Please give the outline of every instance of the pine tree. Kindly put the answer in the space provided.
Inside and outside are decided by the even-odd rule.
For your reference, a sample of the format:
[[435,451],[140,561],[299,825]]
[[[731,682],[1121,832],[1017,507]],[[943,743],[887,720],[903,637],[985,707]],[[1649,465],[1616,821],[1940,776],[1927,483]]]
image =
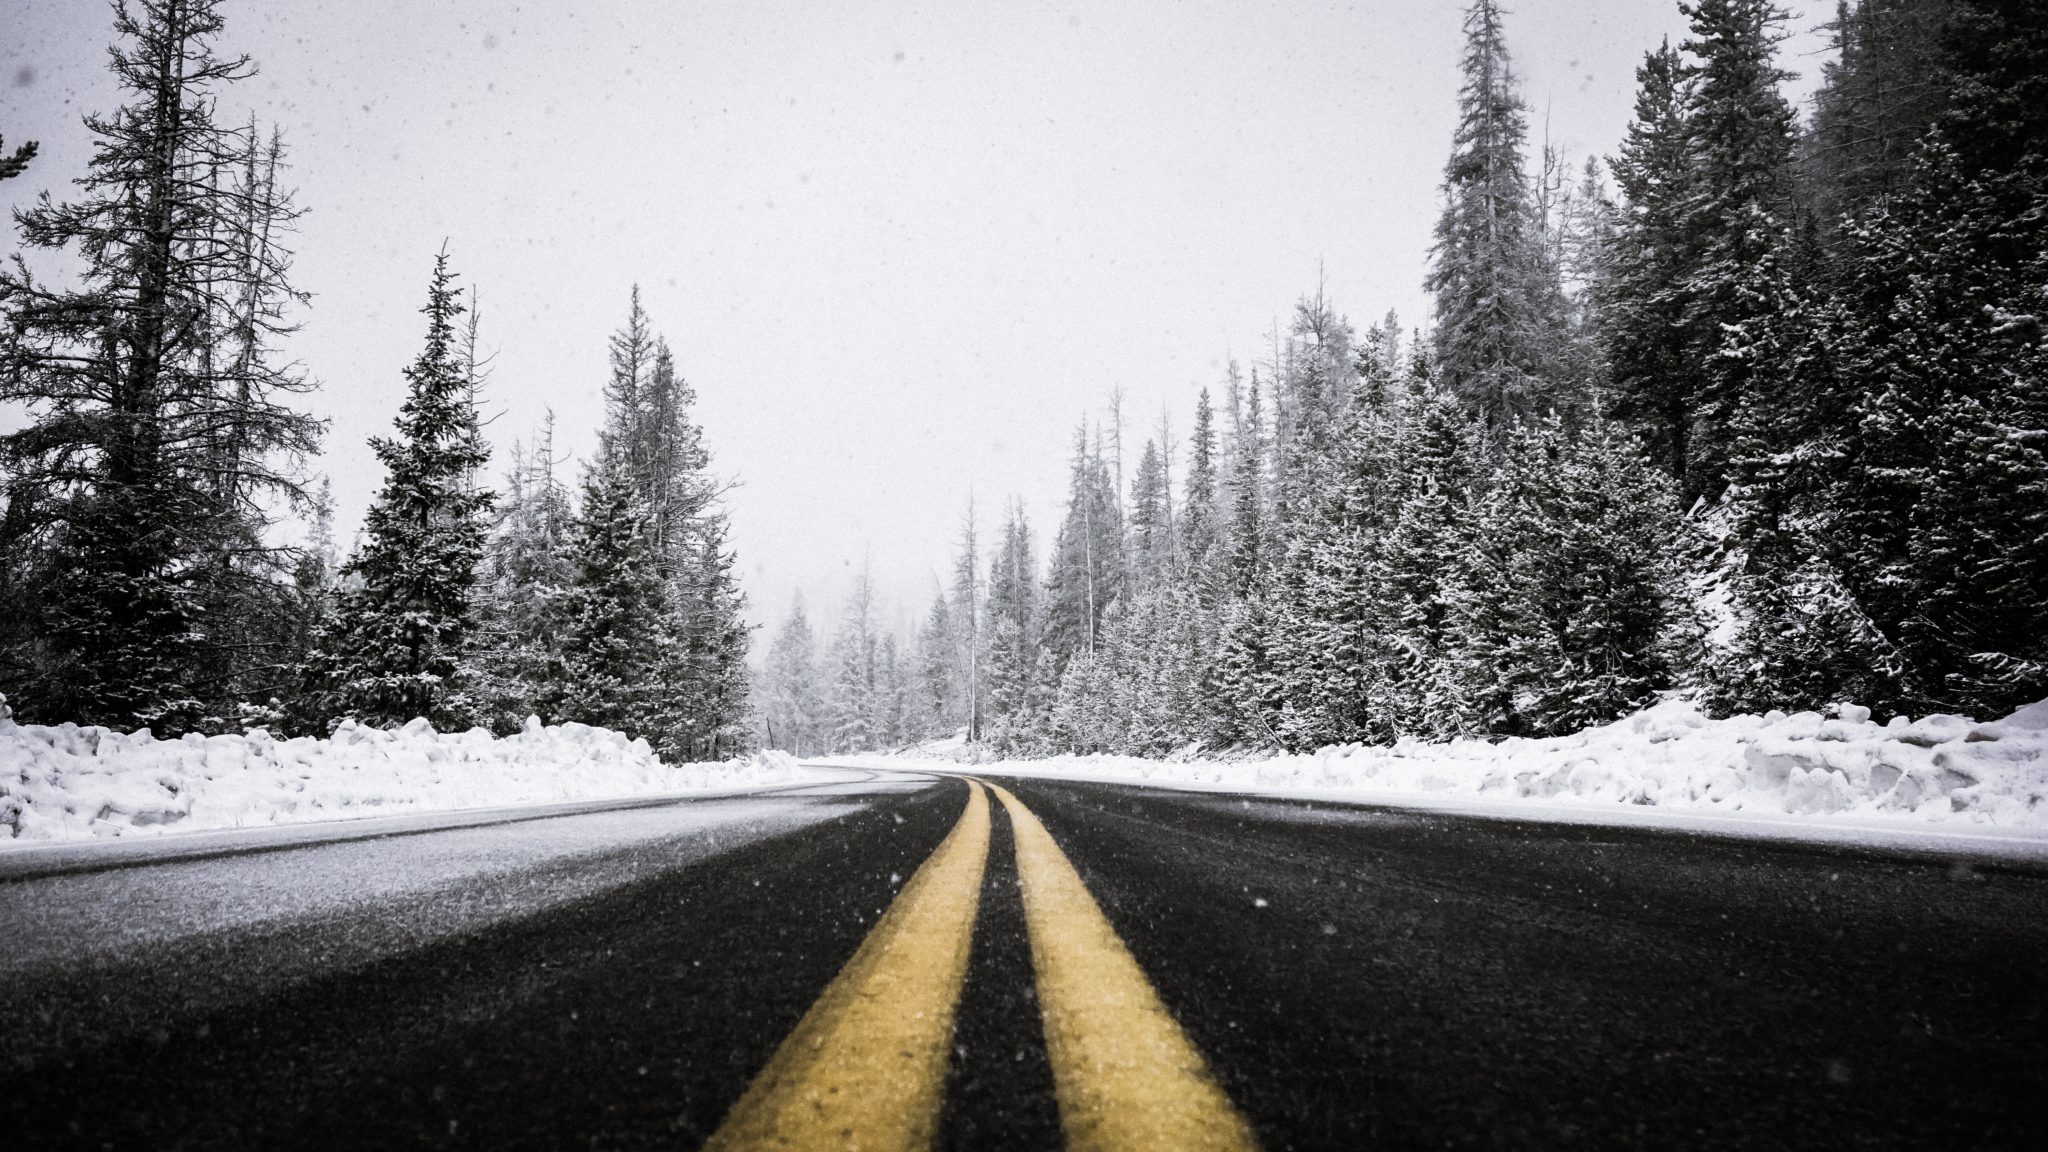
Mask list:
[[2039,221],[2048,213],[2048,115],[2038,102],[2048,91],[2048,15],[2034,5],[1962,0],[1943,43],[1948,108],[1922,143],[1904,192],[1848,236],[1835,343],[1841,377],[1858,383],[1837,422],[1841,459],[1838,486],[1826,494],[1829,573],[1839,576],[1845,599],[1899,653],[1902,707],[1995,713],[2039,697],[2048,686],[2048,493],[2048,404],[2042,400],[2048,369],[2039,287],[2048,281]]
[[1374,608],[1381,593],[1374,581],[1378,552],[1400,503],[1398,447],[1403,433],[1382,332],[1370,333],[1359,357],[1351,402],[1334,434],[1314,503],[1299,508],[1277,576],[1269,587],[1274,618],[1270,651],[1274,683],[1282,704],[1272,725],[1279,742],[1294,748],[1389,736],[1387,686],[1389,656]]
[[863,751],[878,748],[884,735],[880,720],[881,698],[881,640],[874,621],[874,596],[870,572],[864,563],[848,598],[840,627],[833,640],[829,658],[833,674],[828,705],[831,747],[835,751]]
[[1446,208],[1437,226],[1427,289],[1434,294],[1437,320],[1434,336],[1444,381],[1493,427],[1503,429],[1520,417],[1569,398],[1562,390],[1559,341],[1565,331],[1564,303],[1555,268],[1543,251],[1540,219],[1526,173],[1526,106],[1516,90],[1496,0],[1474,0],[1466,15],[1459,125],[1445,172]]
[[577,576],[570,550],[575,524],[575,507],[567,487],[555,476],[554,417],[550,411],[532,445],[515,445],[496,524],[486,547],[476,661],[480,680],[476,692],[484,725],[503,734],[516,730],[528,716],[556,717],[568,682],[560,647],[565,599]]
[[1231,589],[1239,597],[1247,596],[1257,585],[1265,566],[1264,547],[1266,535],[1264,485],[1265,436],[1257,374],[1253,372],[1243,425],[1234,441],[1232,487],[1231,548],[1229,571]]
[[636,487],[629,458],[618,442],[603,436],[597,454],[585,470],[582,495],[570,549],[575,581],[564,599],[561,652],[566,681],[560,705],[561,718],[645,738],[656,747],[670,742],[672,709],[664,681],[673,681],[673,664],[679,660],[678,638],[673,635],[667,585],[660,575],[650,533],[648,512]]
[[1905,191],[1919,139],[1948,106],[1948,89],[1942,74],[1941,44],[1953,3],[1949,0],[1839,0],[1832,30],[1836,58],[1823,66],[1823,84],[1814,97],[1813,116],[1801,143],[1801,179],[1816,223],[1833,241],[1841,224],[1868,218]]
[[[239,698],[276,688],[292,611],[292,552],[270,532],[280,511],[306,500],[289,462],[315,450],[321,425],[283,401],[313,385],[270,348],[291,326],[286,312],[306,299],[288,281],[292,253],[283,244],[297,210],[275,180],[282,145],[213,119],[221,91],[255,73],[246,57],[223,58],[213,49],[223,27],[216,0],[144,0],[117,10],[112,67],[127,104],[115,115],[84,118],[97,143],[77,201],[40,203],[15,215],[26,250],[73,250],[81,269],[76,289],[36,280],[20,257],[0,274],[8,336],[0,348],[0,401],[26,406],[27,424],[0,438],[8,494],[0,553],[15,578],[17,617],[6,631],[8,684],[25,718],[157,727],[157,731],[231,727]],[[26,146],[4,163],[15,172],[34,151]]]
[[1002,544],[991,564],[986,605],[988,639],[985,676],[987,708],[991,730],[1000,729],[1002,737],[993,741],[999,746],[1016,743],[1035,729],[1041,719],[1031,714],[1033,681],[1038,665],[1040,622],[1037,598],[1038,583],[1029,524],[1021,505],[1013,503],[1005,525]]
[[1371,580],[1377,588],[1375,628],[1389,648],[1385,695],[1388,725],[1396,734],[1440,739],[1484,730],[1483,719],[1451,664],[1451,652],[1470,640],[1459,637],[1453,608],[1471,584],[1475,510],[1484,498],[1479,424],[1453,398],[1426,386],[1409,411],[1397,488],[1398,510],[1377,553]]
[[954,627],[953,644],[955,674],[968,741],[975,742],[981,740],[987,702],[984,673],[988,635],[985,627],[978,529],[973,498],[970,494],[954,576],[950,617]]
[[761,711],[765,727],[765,745],[803,757],[824,751],[824,696],[819,678],[816,638],[806,614],[803,599],[799,593],[770,648],[763,673]]
[[909,742],[910,735],[907,722],[909,714],[910,682],[894,636],[884,634],[879,645],[876,696],[876,716],[877,748],[899,749]]
[[658,746],[665,753],[696,759],[721,759],[742,751],[749,738],[751,715],[750,685],[746,662],[751,630],[741,619],[746,601],[735,572],[736,556],[726,545],[726,523],[721,515],[696,526],[690,563],[672,583],[669,594],[678,605],[667,630],[680,645],[680,660],[664,683],[669,702],[666,740]]
[[616,450],[646,521],[644,532],[653,567],[664,584],[665,617],[657,633],[674,644],[673,658],[659,666],[660,715],[648,718],[650,741],[665,755],[687,758],[716,758],[743,746],[751,729],[745,658],[748,632],[740,617],[745,602],[734,572],[735,558],[728,548],[729,514],[720,504],[721,486],[710,474],[710,455],[691,413],[697,396],[675,365],[673,353],[653,328],[634,287],[625,324],[610,338],[605,434]]
[[1685,286],[1695,254],[1688,219],[1694,189],[1693,149],[1689,118],[1693,84],[1680,53],[1667,41],[1638,67],[1635,113],[1618,154],[1608,162],[1621,197],[1608,259],[1594,290],[1604,322],[1604,351],[1615,415],[1639,431],[1655,459],[1675,478],[1685,478],[1692,463],[1694,410],[1701,387],[1697,359],[1680,339],[1687,307]]
[[1171,495],[1167,483],[1166,466],[1159,442],[1147,439],[1131,487],[1130,535],[1131,575],[1135,583],[1145,585],[1163,577],[1170,569],[1174,547],[1171,529]]
[[373,725],[393,726],[422,716],[441,729],[474,721],[466,660],[475,618],[473,597],[495,495],[471,488],[466,479],[489,460],[456,346],[455,321],[463,312],[444,251],[436,259],[425,309],[428,326],[425,348],[405,371],[409,394],[396,421],[397,437],[372,439],[371,446],[388,475],[365,518],[363,547],[343,566],[342,577],[354,586],[342,597],[337,625],[324,642],[333,712]]
[[4,138],[0,138],[0,180],[12,178],[21,174],[38,152],[38,141],[28,141],[18,146],[11,156],[4,155]]
[[1778,87],[1791,76],[1774,65],[1784,14],[1771,0],[1698,0],[1680,7],[1691,20],[1692,37],[1683,47],[1699,60],[1686,123],[1694,170],[1685,226],[1695,246],[1684,282],[1680,336],[1681,350],[1700,366],[1684,489],[1687,496],[1713,495],[1728,477],[1738,414],[1752,390],[1769,385],[1758,373],[1777,322],[1791,304],[1794,289],[1789,266],[1789,167],[1793,153],[1794,114]]
[[1063,673],[1067,661],[1078,654],[1092,652],[1099,643],[1103,617],[1124,587],[1122,511],[1114,477],[1098,446],[1091,446],[1084,428],[1078,435],[1071,463],[1067,509],[1050,551],[1045,585],[1043,643],[1052,652],[1056,671]]
[[1469,571],[1454,600],[1451,659],[1472,726],[1491,735],[1555,736],[1614,719],[1653,703],[1657,692],[1677,685],[1683,670],[1677,664],[1691,623],[1678,564],[1680,522],[1672,482],[1649,466],[1615,427],[1602,420],[1574,435],[1553,419],[1532,424],[1519,433],[1481,506]]
[[964,688],[957,674],[957,643],[950,598],[941,590],[936,590],[925,623],[918,633],[916,647],[918,712],[925,724],[923,735],[947,737],[965,729]]
[[1192,577],[1197,587],[1207,589],[1211,587],[1210,575],[1219,544],[1217,496],[1218,486],[1216,437],[1213,411],[1208,390],[1205,386],[1199,393],[1192,436],[1189,444],[1190,458],[1181,519],[1180,556],[1183,570]]

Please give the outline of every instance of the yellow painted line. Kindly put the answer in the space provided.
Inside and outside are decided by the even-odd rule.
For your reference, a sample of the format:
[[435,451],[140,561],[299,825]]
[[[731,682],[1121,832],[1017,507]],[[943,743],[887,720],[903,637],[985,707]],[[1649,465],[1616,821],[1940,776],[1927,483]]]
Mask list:
[[936,1131],[956,1008],[965,975],[990,839],[989,804],[981,786],[970,781],[967,806],[955,827],[900,892],[851,959],[773,1055],[706,1145],[707,1152],[844,1149],[865,1152],[905,1152],[930,1148]]
[[1007,790],[991,784],[1011,818],[1024,906],[1044,1030],[1068,1152],[1241,1152],[1258,1148],[1249,1127],[1217,1083],[1198,1051],[1169,1013],[1068,860],[1038,819]]

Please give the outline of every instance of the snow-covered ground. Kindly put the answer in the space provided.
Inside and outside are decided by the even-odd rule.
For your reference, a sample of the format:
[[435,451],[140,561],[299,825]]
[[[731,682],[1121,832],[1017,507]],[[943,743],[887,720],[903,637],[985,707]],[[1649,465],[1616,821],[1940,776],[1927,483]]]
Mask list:
[[578,724],[545,727],[531,719],[522,733],[497,739],[486,732],[436,733],[423,719],[391,732],[344,723],[329,739],[274,739],[265,732],[157,741],[146,731],[125,734],[98,727],[20,725],[8,718],[0,696],[0,844],[270,825],[423,812],[738,789],[835,777],[775,751],[728,762],[665,764],[640,740]]
[[[1709,719],[1687,700],[1673,698],[1609,725],[1554,739],[1332,746],[1310,754],[1231,760],[1191,756],[1160,760],[1104,755],[981,764],[984,771],[1143,782],[1209,790],[1327,797],[1562,819],[1642,822],[1636,817],[1656,814],[1735,815],[1786,834],[1829,826],[1931,830],[2048,844],[2048,699],[1986,724],[1947,714],[1873,724],[1866,709],[1840,705],[1830,717],[1811,712]],[[841,757],[835,763],[880,767],[970,759],[956,739],[890,757]]]

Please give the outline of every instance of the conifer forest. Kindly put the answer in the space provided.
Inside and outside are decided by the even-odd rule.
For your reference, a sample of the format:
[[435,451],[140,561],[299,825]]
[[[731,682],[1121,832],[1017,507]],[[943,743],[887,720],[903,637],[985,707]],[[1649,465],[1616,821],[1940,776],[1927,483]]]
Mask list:
[[[0,402],[19,415],[0,435],[0,691],[22,721],[186,733],[328,734],[341,722],[518,731],[529,717],[618,729],[679,760],[719,759],[760,745],[806,755],[962,738],[997,758],[1099,750],[1126,754],[1568,734],[1687,692],[1717,715],[1859,703],[1881,711],[1997,715],[2048,695],[2048,9],[2034,0],[1843,0],[1810,102],[1785,95],[1784,12],[1768,0],[1682,0],[1688,36],[1644,47],[1627,134],[1602,155],[1567,156],[1543,142],[1510,52],[1520,14],[1493,0],[1466,6],[1456,131],[1441,167],[1441,213],[1422,278],[1433,311],[1355,323],[1315,284],[1247,357],[1189,399],[1185,424],[1128,418],[1121,403],[1075,416],[1062,517],[1034,525],[1020,501],[931,493],[962,508],[956,561],[900,636],[865,573],[842,603],[796,604],[758,636],[748,626],[726,490],[676,356],[624,277],[610,344],[588,350],[605,417],[593,452],[571,461],[550,422],[517,434],[488,425],[490,328],[453,249],[416,252],[417,299],[384,314],[417,338],[402,405],[372,447],[383,478],[351,547],[337,541],[310,391],[348,387],[331,368],[319,385],[291,344],[321,307],[293,279],[293,226],[321,189],[292,187],[288,140],[259,123],[220,118],[220,99],[253,77],[217,0],[131,0],[118,7],[111,59],[125,102],[82,118],[94,152],[68,192],[17,210],[0,280]],[[3,123],[0,181],[47,162]]]
[[[21,248],[0,271],[0,397],[28,415],[0,440],[0,691],[23,722],[151,729],[157,736],[265,730],[324,736],[340,722],[515,732],[530,716],[628,731],[665,756],[696,761],[730,755],[747,746],[746,632],[719,479],[692,414],[696,396],[633,290],[621,285],[622,322],[607,348],[591,349],[606,414],[594,456],[572,470],[554,448],[552,422],[511,448],[509,468],[494,476],[480,412],[491,388],[479,321],[448,252],[419,252],[418,355],[404,371],[406,399],[372,447],[384,476],[353,549],[337,549],[329,486],[315,479],[324,426],[294,402],[315,386],[289,349],[309,297],[292,282],[292,227],[302,212],[279,134],[214,118],[222,94],[255,75],[253,61],[230,53],[219,0],[137,0],[117,6],[112,64],[127,103],[83,120],[94,154],[71,199],[46,198],[14,216]],[[40,277],[30,255],[70,256],[76,275]],[[5,159],[0,178],[17,176],[36,160],[33,142]]]
[[800,601],[772,638],[757,695],[765,739],[800,752],[888,747],[961,732],[999,758],[1096,751],[1126,754],[1562,734],[1621,718],[1671,692],[1693,693],[1714,714],[1811,709],[1852,701],[1886,712],[2002,713],[2048,694],[2048,120],[2048,8],[2028,0],[1844,0],[1810,108],[1792,105],[1778,53],[1787,15],[1768,0],[1687,0],[1689,35],[1643,54],[1632,123],[1610,154],[1577,159],[1537,143],[1512,61],[1510,12],[1496,0],[1466,7],[1458,127],[1442,171],[1443,204],[1425,277],[1434,312],[1417,325],[1391,314],[1359,329],[1319,289],[1303,294],[1262,355],[1199,393],[1189,428],[1131,429],[1116,400],[1075,429],[1064,514],[1048,536],[1017,508],[968,508],[954,568],[908,647],[879,632],[865,582],[836,617],[814,624]]

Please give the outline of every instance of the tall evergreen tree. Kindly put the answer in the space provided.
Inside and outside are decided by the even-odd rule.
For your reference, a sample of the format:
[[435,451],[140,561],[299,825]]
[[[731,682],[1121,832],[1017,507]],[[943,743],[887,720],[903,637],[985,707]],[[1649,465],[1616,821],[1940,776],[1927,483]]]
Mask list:
[[1942,73],[1941,42],[1953,8],[1952,0],[1839,0],[1832,30],[1835,59],[1825,64],[1809,127],[1801,142],[1802,183],[1817,225],[1832,236],[1843,221],[1861,220],[1882,209],[1905,190],[1919,139],[1948,106],[1948,86]]
[[2048,357],[2039,291],[2048,276],[2040,222],[2048,213],[2048,12],[2033,4],[1959,0],[1942,46],[1949,105],[1923,143],[1903,194],[1850,237],[1841,328],[1835,335],[1839,375],[1857,384],[1842,406],[1840,486],[1827,494],[1830,573],[1838,574],[1855,606],[1900,653],[1903,706],[1993,713],[2039,697],[2048,686],[2048,465]]
[[876,626],[873,584],[868,567],[864,564],[848,597],[840,626],[831,645],[829,659],[832,670],[828,707],[832,748],[836,751],[863,751],[878,748],[885,735],[881,716],[882,700],[881,636]]
[[689,564],[672,583],[670,593],[680,604],[671,627],[681,647],[679,665],[666,683],[670,700],[683,702],[682,714],[671,719],[664,751],[694,759],[721,759],[741,751],[749,738],[751,716],[750,685],[746,662],[751,631],[741,618],[746,601],[735,572],[736,555],[727,545],[727,529],[723,515],[699,524]]
[[1217,445],[1213,410],[1208,389],[1204,387],[1199,393],[1189,448],[1190,458],[1181,519],[1180,557],[1184,571],[1200,586],[1206,587],[1219,544],[1217,496],[1218,492]]
[[1044,644],[1052,654],[1056,673],[1063,673],[1067,661],[1077,654],[1092,652],[1099,642],[1103,616],[1124,587],[1123,550],[1125,532],[1115,478],[1097,446],[1090,445],[1085,429],[1078,434],[1070,467],[1067,509],[1049,555],[1044,601]]
[[1030,526],[1020,503],[1013,503],[1005,523],[1001,545],[991,562],[985,613],[990,639],[987,673],[990,714],[1000,715],[1023,709],[1038,648],[1039,613],[1037,572]]
[[1697,358],[1681,339],[1687,306],[1685,287],[1695,255],[1688,217],[1693,199],[1693,148],[1689,118],[1693,81],[1680,53],[1667,41],[1640,65],[1634,115],[1618,154],[1608,162],[1621,196],[1609,258],[1594,289],[1604,321],[1604,346],[1615,415],[1637,429],[1657,461],[1674,477],[1686,477],[1693,456],[1692,429],[1701,383]]
[[1692,621],[1678,562],[1682,526],[1671,481],[1644,461],[1615,427],[1601,420],[1573,435],[1553,418],[1532,424],[1516,435],[1478,510],[1468,572],[1452,601],[1449,659],[1471,728],[1491,734],[1549,736],[1613,720],[1654,702],[1657,692],[1679,684]]
[[658,633],[675,643],[674,658],[660,667],[663,711],[649,738],[664,754],[690,758],[717,758],[743,745],[750,730],[745,656],[747,631],[740,617],[745,602],[734,572],[735,558],[728,547],[729,516],[720,503],[722,488],[710,473],[710,457],[691,412],[697,398],[644,310],[637,286],[632,290],[626,322],[610,339],[605,433],[618,455],[646,520],[644,535],[654,569],[665,584],[663,600],[667,614]]
[[475,622],[474,592],[495,495],[469,486],[468,477],[488,462],[463,366],[457,353],[455,321],[463,312],[445,251],[437,256],[429,289],[427,343],[405,374],[409,393],[396,422],[397,436],[371,440],[372,449],[386,470],[386,479],[365,518],[363,547],[343,566],[343,578],[353,586],[343,595],[336,625],[324,642],[334,712],[384,727],[423,717],[439,728],[473,723],[476,707],[468,692],[468,648]]
[[[270,346],[292,327],[286,313],[306,298],[288,283],[291,255],[283,240],[298,212],[274,178],[282,148],[250,128],[224,127],[213,116],[220,92],[255,73],[247,57],[222,57],[213,47],[224,26],[216,0],[142,0],[117,8],[111,65],[126,103],[117,114],[84,118],[96,146],[76,201],[42,202],[15,215],[26,250],[72,250],[80,267],[77,288],[54,287],[34,277],[22,257],[0,272],[0,306],[8,320],[0,349],[0,400],[26,406],[27,424],[0,438],[8,495],[0,551],[16,592],[3,675],[24,717],[175,729],[228,727],[238,695],[275,688],[274,670],[284,662],[274,624],[289,629],[293,553],[271,532],[278,510],[305,499],[289,463],[315,449],[321,425],[284,401],[313,385]],[[7,164],[16,170],[33,152],[24,147]]]
[[917,713],[925,726],[920,735],[948,737],[965,728],[964,687],[958,672],[956,631],[950,599],[943,590],[936,589],[925,622],[918,631],[915,655],[917,667],[916,677]]
[[1446,206],[1437,226],[1427,287],[1435,296],[1437,355],[1446,384],[1496,428],[1562,400],[1559,345],[1565,331],[1565,310],[1556,270],[1543,249],[1540,220],[1526,173],[1527,108],[1515,88],[1497,0],[1474,0],[1466,15],[1459,125],[1445,172]]
[[951,590],[950,618],[953,625],[953,659],[963,721],[969,742],[981,740],[987,699],[984,672],[988,637],[985,625],[980,544],[975,506],[970,493]]
[[763,674],[760,710],[765,726],[765,746],[789,751],[800,758],[825,751],[825,698],[820,679],[816,638],[806,614],[802,596],[798,594],[768,653]]
[[1132,580],[1140,584],[1148,584],[1165,576],[1170,569],[1174,548],[1171,527],[1171,493],[1168,487],[1166,465],[1159,442],[1148,439],[1141,453],[1138,466],[1132,481],[1130,521],[1130,559]]
[[1690,19],[1692,36],[1683,47],[1698,60],[1686,124],[1694,169],[1685,225],[1695,247],[1684,282],[1680,337],[1681,349],[1699,365],[1700,377],[1683,490],[1690,496],[1714,494],[1728,477],[1738,414],[1753,390],[1769,386],[1770,375],[1760,372],[1777,323],[1793,305],[1789,225],[1794,115],[1779,86],[1791,76],[1774,64],[1785,13],[1770,0],[1700,0],[1680,7]]
[[1267,534],[1264,467],[1265,453],[1265,433],[1258,379],[1254,371],[1243,423],[1234,442],[1233,458],[1235,463],[1231,480],[1232,495],[1229,572],[1231,589],[1241,598],[1256,587],[1265,566],[1265,538]]
[[577,513],[568,489],[557,476],[552,411],[531,445],[515,445],[495,526],[486,548],[476,661],[480,678],[477,694],[484,724],[504,734],[514,730],[530,715],[556,717],[568,680],[560,649],[565,601],[577,575],[571,547]]
[[630,459],[619,442],[604,436],[584,475],[582,497],[570,550],[575,579],[564,600],[561,645],[566,681],[560,708],[563,719],[640,736],[658,747],[671,742],[674,712],[669,692],[680,655],[671,623],[668,586],[659,573],[646,507],[635,484]]

